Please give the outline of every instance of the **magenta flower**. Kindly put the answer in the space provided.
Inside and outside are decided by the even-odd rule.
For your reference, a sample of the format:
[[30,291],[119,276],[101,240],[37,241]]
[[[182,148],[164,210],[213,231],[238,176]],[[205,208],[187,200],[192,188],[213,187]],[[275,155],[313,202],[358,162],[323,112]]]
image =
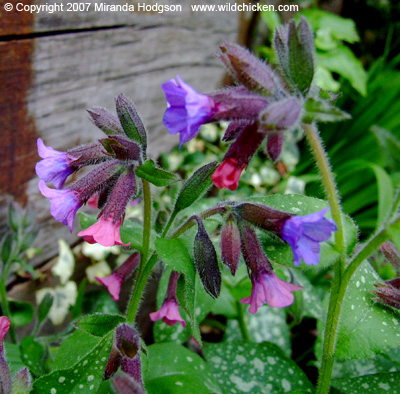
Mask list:
[[114,223],[114,215],[111,214],[105,218],[102,214],[98,221],[88,228],[79,232],[78,235],[83,237],[85,241],[91,244],[96,243],[96,242],[104,246],[112,246],[116,245],[129,246],[130,242],[127,244],[123,243],[120,237],[120,227],[122,223],[121,219]]
[[53,217],[58,221],[64,224],[69,226],[71,233],[73,229],[73,223],[77,210],[84,204],[79,198],[79,192],[74,190],[66,189],[61,189],[61,190],[49,188],[42,179],[39,183],[39,188],[42,195],[50,199],[51,207],[50,211]]
[[124,282],[126,278],[130,276],[130,275],[137,266],[139,262],[140,254],[138,253],[134,253],[119,267],[110,275],[105,277],[94,277],[97,281],[107,287],[107,289],[112,296],[112,300],[119,300],[119,297],[122,283]]
[[233,158],[228,158],[221,163],[217,168],[215,172],[212,177],[212,181],[217,188],[227,188],[233,191],[237,189],[239,182],[240,177],[245,165],[239,165],[237,160]]
[[156,312],[150,313],[150,319],[154,322],[161,319],[168,325],[172,326],[179,322],[181,323],[183,327],[186,327],[186,323],[180,315],[176,295],[177,282],[179,278],[180,274],[176,272],[172,272],[169,281],[167,293],[167,296],[160,309]]
[[251,277],[252,285],[252,292],[250,297],[241,299],[241,303],[246,304],[250,304],[249,311],[250,313],[255,314],[260,306],[265,302],[270,306],[279,308],[288,306],[292,304],[294,300],[292,292],[303,289],[303,287],[297,286],[286,282],[280,279],[272,272],[261,271],[257,274],[252,273]]
[[8,317],[4,316],[0,316],[0,352],[2,348],[2,343],[3,339],[7,333],[10,327],[11,323]]
[[177,301],[174,299],[166,299],[162,305],[159,311],[154,312],[150,314],[150,319],[154,322],[161,319],[168,325],[172,326],[179,322],[181,323],[183,327],[186,327],[186,323],[180,315]]
[[50,147],[45,146],[42,139],[38,138],[37,143],[39,156],[43,159],[36,164],[36,172],[40,179],[46,182],[52,182],[57,189],[61,189],[69,175],[75,171],[71,166],[71,163],[77,158],[65,152],[58,151]]
[[173,79],[162,84],[162,88],[166,96],[168,107],[164,115],[163,122],[166,127],[171,134],[175,134],[180,133],[180,145],[181,145],[196,136],[202,124],[207,123],[211,120],[216,109],[215,103],[209,96],[199,93],[186,83],[177,75],[177,82]]
[[318,212],[304,216],[294,216],[286,220],[283,226],[281,235],[284,240],[289,243],[292,249],[294,257],[294,266],[300,265],[301,257],[307,265],[317,265],[319,261],[320,247],[320,242],[325,242],[331,237],[331,233],[338,230],[336,224],[331,220],[324,217],[329,208],[326,208]]

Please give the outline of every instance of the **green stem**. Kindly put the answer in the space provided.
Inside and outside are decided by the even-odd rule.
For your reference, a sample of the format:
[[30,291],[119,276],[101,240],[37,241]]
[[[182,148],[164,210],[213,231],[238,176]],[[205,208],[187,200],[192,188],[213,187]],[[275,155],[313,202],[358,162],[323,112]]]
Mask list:
[[170,228],[172,224],[178,213],[179,212],[174,211],[171,215],[162,233],[161,238],[163,238],[167,235],[168,231]]
[[[5,278],[8,276],[3,272],[2,278],[3,278],[0,282],[0,297],[3,311],[4,315],[8,317],[11,321],[11,315],[8,301],[7,296]],[[17,343],[16,338],[15,331],[12,323],[9,329],[9,333],[12,343]]]
[[142,270],[138,272],[138,274],[128,308],[126,316],[127,320],[130,324],[133,324],[137,313],[141,297],[145,288],[148,279],[154,266],[158,260],[158,256],[154,252],[149,260]]
[[[341,212],[341,208],[338,193],[334,179],[325,150],[324,149],[317,129],[314,124],[303,124],[303,127],[317,163],[322,179],[322,180],[331,209],[332,217],[338,228],[337,232],[335,234],[335,242],[339,252],[343,255],[345,252],[345,244],[344,231]],[[344,261],[343,259],[342,268],[344,268]]]
[[247,326],[245,319],[244,310],[244,305],[238,301],[236,301],[237,317],[238,322],[242,337],[244,342],[251,342],[251,340]]

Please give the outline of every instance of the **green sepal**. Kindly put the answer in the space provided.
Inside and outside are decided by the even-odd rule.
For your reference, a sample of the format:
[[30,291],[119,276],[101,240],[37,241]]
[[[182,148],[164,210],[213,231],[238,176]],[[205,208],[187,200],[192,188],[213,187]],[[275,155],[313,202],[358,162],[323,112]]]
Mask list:
[[160,187],[164,186],[168,186],[177,182],[181,179],[175,174],[160,168],[158,168],[153,160],[149,159],[143,165],[136,167],[135,171],[135,175],[147,181],[156,186]]

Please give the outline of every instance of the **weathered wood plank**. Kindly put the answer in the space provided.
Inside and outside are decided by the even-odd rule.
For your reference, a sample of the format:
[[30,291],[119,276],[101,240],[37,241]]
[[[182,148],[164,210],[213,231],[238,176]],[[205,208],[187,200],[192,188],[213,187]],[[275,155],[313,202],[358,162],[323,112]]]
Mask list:
[[[40,195],[37,188],[38,181],[34,174],[34,166],[38,158],[35,147],[37,137],[42,137],[46,144],[61,150],[93,140],[102,134],[89,122],[85,109],[94,106],[103,106],[114,111],[113,97],[122,92],[134,100],[150,134],[150,154],[154,157],[177,142],[177,137],[171,137],[161,123],[166,104],[160,85],[177,74],[201,91],[212,91],[221,80],[224,70],[214,55],[218,43],[224,40],[235,40],[237,32],[237,14],[219,13],[218,18],[212,14],[181,14],[179,18],[175,15],[157,14],[139,15],[134,13],[119,15],[76,15],[72,18],[65,14],[37,14],[31,27],[22,24],[21,33],[53,31],[54,35],[26,36],[22,39],[0,42],[0,85],[2,90],[0,101],[0,123],[3,139],[1,144],[0,177],[1,202],[12,199],[32,204],[37,211],[37,218],[41,225],[41,232],[37,243],[43,250],[42,261],[53,255],[57,246],[56,239],[63,238],[72,243],[77,237],[49,216],[49,202]],[[3,37],[18,34],[18,29],[12,24],[3,23],[5,13],[1,13],[0,33]],[[76,31],[88,27],[96,29],[89,31]],[[63,29],[74,30],[67,34]],[[41,1],[34,4],[46,3]]]

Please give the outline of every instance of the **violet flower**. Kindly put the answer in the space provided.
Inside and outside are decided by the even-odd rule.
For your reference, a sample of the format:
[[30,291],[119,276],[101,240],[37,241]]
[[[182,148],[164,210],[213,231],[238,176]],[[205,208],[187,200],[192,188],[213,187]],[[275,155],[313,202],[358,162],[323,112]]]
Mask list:
[[250,304],[249,311],[250,313],[255,314],[260,306],[262,306],[265,302],[270,306],[280,308],[288,306],[292,304],[294,300],[292,292],[303,289],[303,287],[297,286],[284,281],[278,278],[274,272],[268,272],[264,269],[259,272],[251,272],[252,291],[251,296],[240,300],[241,303],[246,304]]
[[3,339],[7,333],[10,327],[11,323],[8,317],[4,316],[0,316],[0,353],[2,348],[2,343]]
[[74,171],[70,164],[78,158],[71,155],[66,152],[58,151],[50,147],[45,146],[42,139],[38,138],[37,143],[39,156],[43,159],[35,165],[36,173],[40,179],[46,182],[52,182],[57,189],[61,189],[64,185],[66,180]]
[[130,275],[137,266],[139,262],[140,254],[138,253],[134,253],[119,267],[115,269],[111,275],[104,277],[94,277],[97,281],[107,287],[107,289],[112,296],[112,299],[116,301],[119,300],[119,297],[122,283],[124,282],[126,278],[130,276]]
[[50,211],[53,217],[58,221],[64,224],[69,226],[71,233],[73,229],[73,222],[77,211],[83,204],[79,197],[79,192],[75,190],[65,189],[58,190],[58,189],[50,189],[42,179],[39,183],[39,189],[43,196],[50,199],[51,207]]
[[180,146],[196,136],[202,124],[209,122],[212,118],[215,111],[216,106],[214,102],[209,96],[199,93],[186,83],[177,75],[177,82],[173,79],[162,84],[162,88],[166,96],[168,107],[164,115],[163,122],[166,127],[171,134],[175,134],[180,133]]
[[123,221],[120,219],[116,222],[114,222],[114,216],[112,215],[105,217],[101,215],[98,222],[95,223],[91,226],[86,229],[79,232],[78,235],[83,237],[85,241],[91,244],[98,243],[104,246],[112,246],[116,245],[129,246],[130,242],[128,244],[124,244],[121,239],[120,234],[120,227]]
[[161,319],[168,325],[172,326],[179,322],[181,323],[183,327],[186,327],[186,323],[180,315],[176,296],[176,292],[177,282],[180,274],[176,272],[172,272],[169,281],[167,293],[167,296],[160,309],[156,312],[150,313],[150,320],[154,322]]
[[221,163],[217,168],[215,172],[212,176],[212,180],[214,184],[217,188],[227,188],[232,191],[236,190],[238,187],[240,177],[245,165],[239,165],[237,160],[234,158],[228,158]]
[[294,265],[298,266],[302,258],[307,265],[317,265],[319,261],[320,247],[320,242],[325,242],[331,237],[331,233],[338,230],[336,224],[330,219],[323,217],[329,208],[326,208],[318,212],[304,216],[293,216],[286,220],[283,226],[281,235],[282,239],[289,243],[292,249],[294,257]]

